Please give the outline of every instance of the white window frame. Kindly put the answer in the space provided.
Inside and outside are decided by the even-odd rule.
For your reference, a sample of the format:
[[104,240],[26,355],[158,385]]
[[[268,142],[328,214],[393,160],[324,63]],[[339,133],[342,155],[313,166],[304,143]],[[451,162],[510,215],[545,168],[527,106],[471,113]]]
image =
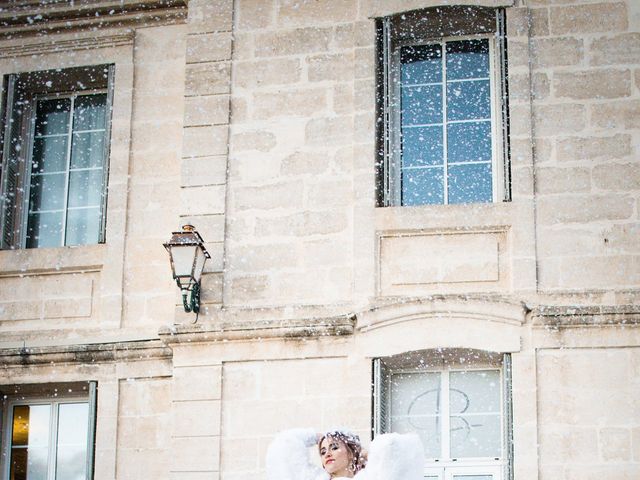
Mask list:
[[[97,391],[97,382],[88,382],[87,392],[67,395],[36,395],[32,396],[20,394],[9,396],[2,403],[3,414],[2,419],[2,455],[4,464],[0,471],[3,479],[9,480],[11,472],[11,463],[13,416],[14,406],[28,406],[47,405],[51,406],[52,410],[49,420],[50,425],[48,454],[47,459],[47,479],[52,480],[56,478],[56,467],[59,406],[63,404],[88,404],[87,444],[85,466],[85,480],[92,480],[94,471],[96,411]],[[56,390],[63,392],[66,386],[62,383]]]
[[[436,367],[393,367],[393,360],[389,362],[379,358],[373,360],[373,396],[374,402],[373,435],[389,432],[392,376],[396,374],[411,373],[440,373],[441,377],[440,389],[441,399],[440,404],[446,406],[441,415],[442,423],[440,429],[442,458],[425,459],[424,475],[428,478],[435,477],[439,480],[453,480],[452,475],[492,475],[492,480],[512,480],[512,464],[513,454],[512,450],[511,401],[511,363],[509,354],[505,354],[500,361],[494,360],[483,360],[463,368],[457,365],[444,365]],[[496,370],[500,373],[501,421],[502,440],[501,445],[501,455],[498,459],[485,457],[475,458],[470,457],[457,459],[450,458],[449,374],[456,371],[485,371]]]
[[[381,53],[379,60],[382,64],[379,81],[383,86],[380,92],[382,127],[378,134],[380,138],[378,175],[384,177],[377,182],[382,191],[378,196],[379,206],[402,206],[401,177],[402,173],[400,101],[401,97],[400,52],[403,47],[437,44],[442,45],[443,88],[446,88],[446,51],[444,47],[447,42],[478,39],[489,39],[490,72],[491,138],[492,157],[491,162],[492,202],[510,201],[509,132],[507,86],[505,26],[504,10],[496,10],[496,23],[495,32],[478,34],[432,36],[428,31],[415,40],[392,40],[391,17],[385,17],[381,23]],[[446,118],[446,95],[443,95],[443,144],[444,156],[443,189],[443,203],[431,205],[448,205]]]
[[438,480],[458,480],[461,476],[463,480],[465,476],[470,476],[472,477],[486,475],[491,475],[492,480],[500,480],[502,477],[502,468],[498,466],[466,466],[442,467],[425,468],[425,480],[430,480],[434,478]]

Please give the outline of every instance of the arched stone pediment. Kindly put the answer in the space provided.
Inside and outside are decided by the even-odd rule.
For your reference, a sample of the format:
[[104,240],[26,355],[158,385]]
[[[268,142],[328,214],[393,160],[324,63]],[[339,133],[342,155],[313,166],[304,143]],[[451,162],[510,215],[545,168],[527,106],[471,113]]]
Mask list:
[[522,326],[528,309],[523,303],[504,300],[488,300],[457,296],[455,297],[434,297],[394,303],[378,307],[358,315],[358,342],[364,355],[374,357],[393,355],[414,350],[445,348],[464,348],[498,352],[515,352],[520,350]]
[[498,7],[507,7],[514,6],[515,0],[414,0],[373,0],[366,8],[365,12],[367,16],[372,18],[393,15],[419,9],[436,7],[457,6],[476,6],[497,8]]

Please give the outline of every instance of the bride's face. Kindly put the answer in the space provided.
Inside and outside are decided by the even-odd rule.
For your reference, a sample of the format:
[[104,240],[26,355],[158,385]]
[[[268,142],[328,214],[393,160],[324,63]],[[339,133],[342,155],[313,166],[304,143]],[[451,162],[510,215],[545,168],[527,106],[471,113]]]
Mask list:
[[353,473],[349,468],[351,456],[346,446],[342,441],[329,437],[325,437],[322,441],[319,449],[323,467],[331,477],[353,477]]

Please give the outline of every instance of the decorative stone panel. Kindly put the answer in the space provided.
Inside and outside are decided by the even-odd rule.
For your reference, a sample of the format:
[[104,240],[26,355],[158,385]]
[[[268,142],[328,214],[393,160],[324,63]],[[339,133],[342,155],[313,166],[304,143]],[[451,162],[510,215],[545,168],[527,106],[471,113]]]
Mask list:
[[505,230],[415,232],[386,232],[379,236],[378,247],[379,291],[380,295],[414,295],[433,292],[476,291],[495,290],[503,286],[508,278],[508,267],[505,258],[507,254],[507,236]]

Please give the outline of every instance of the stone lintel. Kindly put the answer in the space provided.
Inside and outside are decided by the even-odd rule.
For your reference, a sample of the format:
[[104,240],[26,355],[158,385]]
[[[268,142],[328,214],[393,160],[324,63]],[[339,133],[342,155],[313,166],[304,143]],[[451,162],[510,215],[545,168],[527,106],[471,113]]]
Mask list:
[[176,325],[172,327],[163,327],[159,332],[160,337],[167,344],[236,340],[255,340],[269,338],[306,338],[352,335],[355,331],[356,317],[353,313],[333,317],[301,319],[246,321],[224,321],[217,323],[212,322],[184,325]]
[[515,5],[515,0],[475,0],[468,2],[450,2],[446,0],[433,0],[429,1],[419,0],[404,0],[400,1],[396,0],[392,1],[386,0],[374,0],[369,2],[367,7],[364,7],[363,12],[368,18],[375,18],[403,13],[413,10],[427,7],[448,6],[452,3],[465,3],[473,6],[477,6],[493,8],[502,7],[511,7]]
[[532,323],[534,327],[545,328],[598,327],[607,326],[636,326],[640,325],[640,306],[636,305],[604,305],[602,306],[541,306],[535,307],[532,311]]

